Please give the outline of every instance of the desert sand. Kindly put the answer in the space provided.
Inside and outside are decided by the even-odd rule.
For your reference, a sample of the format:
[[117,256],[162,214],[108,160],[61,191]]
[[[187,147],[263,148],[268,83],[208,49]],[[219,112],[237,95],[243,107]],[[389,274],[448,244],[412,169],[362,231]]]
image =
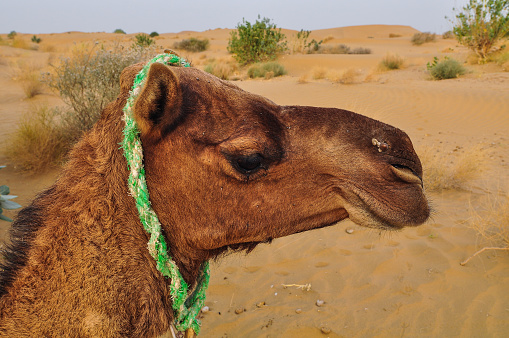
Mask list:
[[[202,315],[202,337],[431,337],[507,337],[509,333],[509,253],[505,251],[487,251],[477,256],[463,267],[460,263],[488,243],[471,227],[476,215],[484,215],[486,201],[507,198],[509,181],[509,73],[496,65],[465,65],[470,72],[458,79],[431,81],[426,71],[426,63],[437,57],[449,56],[464,62],[470,53],[454,41],[438,38],[436,42],[414,47],[409,40],[416,30],[410,27],[373,25],[314,31],[311,36],[318,39],[328,38],[327,43],[370,48],[373,53],[366,55],[289,54],[278,58],[288,71],[287,76],[266,80],[241,80],[234,82],[245,90],[263,95],[281,105],[311,105],[348,109],[399,127],[410,135],[418,152],[428,149],[443,156],[442,161],[453,163],[472,149],[479,149],[478,176],[468,181],[459,189],[427,192],[434,210],[432,218],[425,225],[389,233],[360,228],[348,220],[331,227],[274,240],[271,245],[260,245],[249,255],[235,254],[219,259],[211,265],[211,279],[206,302],[210,310]],[[0,145],[5,142],[23,114],[34,104],[59,105],[60,99],[48,89],[41,95],[26,100],[13,69],[20,61],[38,63],[45,70],[76,43],[107,43],[117,39],[129,42],[133,35],[69,32],[71,33],[38,35],[43,40],[39,51],[0,46]],[[217,29],[204,32],[186,32],[161,34],[156,43],[163,48],[171,48],[174,42],[189,37],[208,38],[211,46],[207,52],[182,54],[200,68],[211,58],[226,62],[231,58],[226,50],[230,29]],[[27,205],[37,192],[51,184],[58,175],[58,168],[33,176],[18,172],[7,161],[0,148],[0,164],[10,165],[0,171],[0,183],[9,185],[19,204]],[[313,79],[313,70],[317,67],[340,74],[353,69],[356,74],[352,84],[343,84],[324,79]],[[397,54],[405,59],[404,69],[387,72],[377,71],[377,65],[387,53]],[[0,237],[5,239],[8,223],[0,221]],[[285,30],[289,38],[296,32]],[[399,34],[397,38],[389,38],[389,34]]]

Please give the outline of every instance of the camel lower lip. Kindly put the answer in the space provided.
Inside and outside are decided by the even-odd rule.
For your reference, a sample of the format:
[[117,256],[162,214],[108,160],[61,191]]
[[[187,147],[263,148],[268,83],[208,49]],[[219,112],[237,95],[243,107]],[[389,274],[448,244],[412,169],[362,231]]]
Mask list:
[[418,184],[422,187],[423,186],[423,182],[421,177],[415,173],[415,171],[405,166],[397,165],[391,165],[391,171],[399,178],[404,181],[408,183],[414,184]]

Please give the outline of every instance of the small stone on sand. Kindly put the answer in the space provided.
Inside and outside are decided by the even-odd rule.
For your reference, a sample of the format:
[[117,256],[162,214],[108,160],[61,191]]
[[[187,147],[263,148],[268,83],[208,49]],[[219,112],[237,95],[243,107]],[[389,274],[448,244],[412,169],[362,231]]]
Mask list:
[[259,308],[263,307],[263,306],[267,304],[263,301],[258,303],[255,305]]
[[204,313],[209,312],[209,310],[210,310],[208,306],[204,306],[203,308],[202,306],[201,312]]
[[244,309],[242,308],[237,308],[235,311],[236,314],[240,314],[244,312]]
[[323,306],[325,302],[322,300],[317,300],[316,303],[317,306],[319,307]]
[[321,327],[321,329],[320,329],[322,333],[327,334],[329,334],[331,331],[331,329],[327,327]]
[[345,231],[346,233],[351,234],[355,231],[351,228],[347,228]]
[[299,307],[299,309],[297,309],[294,311],[298,314],[302,313],[302,311]]

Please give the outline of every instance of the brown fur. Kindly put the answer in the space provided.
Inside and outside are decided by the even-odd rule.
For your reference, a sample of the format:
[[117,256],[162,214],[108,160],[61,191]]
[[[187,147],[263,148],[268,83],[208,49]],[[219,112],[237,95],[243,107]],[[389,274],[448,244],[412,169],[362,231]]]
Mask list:
[[[195,69],[173,68],[154,63],[150,70],[146,85],[135,105],[135,116],[141,131],[148,187],[153,207],[161,222],[173,257],[187,282],[194,283],[200,263],[215,257],[229,249],[251,249],[258,244],[275,238],[330,225],[348,217],[360,225],[385,229],[399,229],[406,225],[419,225],[429,217],[429,210],[421,185],[422,168],[408,136],[399,129],[348,111],[313,107],[280,106]],[[134,78],[141,65],[126,68],[121,77],[121,92],[117,100],[108,106],[95,126],[73,149],[69,161],[57,182],[20,213],[12,228],[13,246],[6,251],[4,268],[0,281],[0,334],[10,336],[123,336],[152,337],[167,332],[173,316],[166,281],[157,270],[147,250],[148,237],[139,221],[134,202],[127,189],[127,166],[120,147],[123,125],[122,110]],[[388,144],[388,151],[380,152],[371,142],[373,137]]]

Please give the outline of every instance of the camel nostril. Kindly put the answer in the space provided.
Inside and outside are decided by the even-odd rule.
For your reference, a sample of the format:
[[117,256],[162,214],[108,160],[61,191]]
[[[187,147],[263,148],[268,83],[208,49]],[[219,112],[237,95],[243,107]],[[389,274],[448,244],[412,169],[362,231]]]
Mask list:
[[422,187],[423,187],[423,181],[422,179],[415,171],[408,167],[401,165],[393,164],[392,166],[391,164],[391,169],[396,176],[407,183],[418,184]]

